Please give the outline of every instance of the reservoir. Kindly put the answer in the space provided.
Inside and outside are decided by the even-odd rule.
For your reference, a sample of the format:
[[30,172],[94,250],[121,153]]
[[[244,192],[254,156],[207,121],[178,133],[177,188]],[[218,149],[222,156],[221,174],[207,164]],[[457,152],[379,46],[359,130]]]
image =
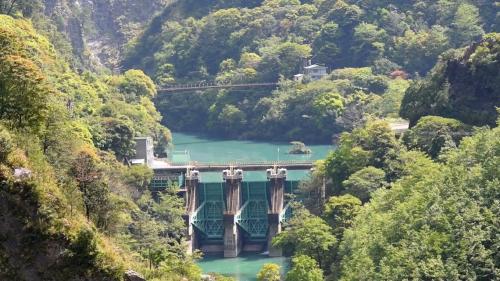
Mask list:
[[[173,133],[173,141],[174,145],[173,150],[176,154],[186,153],[191,161],[195,161],[205,163],[219,163],[223,162],[232,163],[241,163],[253,161],[275,161],[294,160],[299,161],[324,159],[329,151],[333,149],[333,145],[314,145],[308,146],[313,153],[301,155],[288,153],[291,146],[289,143],[275,143],[232,140],[218,140],[182,133]],[[201,182],[221,182],[222,178],[220,173],[202,173]],[[259,180],[266,181],[266,175],[262,172],[245,172],[245,180]],[[288,178],[292,180],[298,180],[306,178],[309,174],[305,171],[289,171]]]
[[[174,144],[173,151],[177,154],[185,154],[190,161],[195,161],[204,163],[217,162],[241,163],[253,161],[314,160],[324,159],[333,146],[329,145],[314,145],[308,146],[312,152],[311,154],[301,155],[288,154],[291,145],[287,143],[275,143],[233,140],[221,140],[213,139],[182,133],[173,133],[173,140]],[[264,263],[275,263],[281,266],[283,275],[287,270],[289,265],[289,260],[283,257],[275,258],[269,258],[266,254],[260,253],[244,253],[236,258],[224,258],[220,256],[206,256],[198,262],[204,273],[213,272],[234,277],[239,281],[256,281],[256,275]],[[244,172],[244,180],[261,181],[267,181],[265,172]],[[202,173],[200,182],[222,182],[222,177],[221,173]],[[306,179],[309,175],[308,171],[289,171],[287,179],[299,180]]]

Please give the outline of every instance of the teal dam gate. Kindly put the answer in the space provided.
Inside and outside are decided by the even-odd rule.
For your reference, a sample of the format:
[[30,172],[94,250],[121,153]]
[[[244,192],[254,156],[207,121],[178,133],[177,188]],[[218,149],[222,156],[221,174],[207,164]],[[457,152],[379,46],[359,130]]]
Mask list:
[[267,248],[271,256],[281,256],[281,251],[270,246],[271,239],[280,232],[282,222],[290,217],[290,210],[284,199],[284,193],[292,193],[297,189],[298,181],[286,181],[286,169],[268,169],[268,181],[243,181],[242,170],[224,170],[223,175],[224,182],[212,183],[204,183],[199,181],[199,171],[188,171],[185,178],[185,191],[189,242],[191,250],[199,249],[205,252],[224,252],[225,257],[237,257],[241,251],[263,251]]

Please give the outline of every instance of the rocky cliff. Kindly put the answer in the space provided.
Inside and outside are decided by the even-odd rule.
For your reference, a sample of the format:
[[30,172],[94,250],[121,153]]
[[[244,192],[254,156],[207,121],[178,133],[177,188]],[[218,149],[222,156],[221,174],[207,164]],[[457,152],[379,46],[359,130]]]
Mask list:
[[109,0],[43,0],[40,4],[40,8],[44,16],[44,21],[48,18],[58,31],[62,33],[70,43],[74,55],[83,68],[98,68],[104,66],[117,70],[121,56],[127,43],[141,31],[157,13],[176,0],[125,0],[121,1]]

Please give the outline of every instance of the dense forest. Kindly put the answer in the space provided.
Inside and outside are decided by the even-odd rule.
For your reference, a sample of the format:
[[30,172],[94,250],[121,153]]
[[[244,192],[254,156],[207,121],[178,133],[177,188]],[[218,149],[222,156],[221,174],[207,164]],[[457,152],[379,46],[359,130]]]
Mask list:
[[[278,265],[266,264],[257,276],[260,281],[383,280],[500,280],[500,33],[499,3],[494,1],[252,0],[114,0],[92,1],[52,0],[0,0],[0,280],[144,280],[201,280],[201,271],[195,263],[200,254],[188,255],[185,248],[184,203],[173,185],[163,192],[150,192],[148,188],[154,171],[146,167],[128,165],[134,151],[134,136],[152,136],[155,156],[164,157],[172,143],[170,129],[196,132],[226,138],[289,140],[329,143],[335,140],[336,149],[316,165],[309,179],[301,183],[299,193],[292,197],[293,216],[273,242],[292,258],[290,272],[280,278]],[[278,82],[276,89],[210,90],[179,94],[163,94],[160,89],[170,85],[197,81],[242,82]],[[292,79],[308,62],[326,65],[330,73],[320,80],[299,82]],[[409,120],[410,129],[398,136],[391,127],[392,120]],[[230,280],[220,275],[216,280]]]
[[[353,128],[364,115],[392,118],[397,117],[402,96],[410,80],[419,80],[433,67],[443,53],[451,49],[463,47],[477,40],[487,32],[498,30],[497,4],[493,1],[341,1],[333,0],[299,1],[266,0],[262,1],[203,1],[189,6],[192,1],[182,1],[169,7],[154,19],[141,36],[128,45],[124,65],[143,69],[159,85],[205,81],[238,82],[281,82],[276,90],[263,89],[237,90],[213,90],[162,95],[157,98],[158,108],[165,117],[164,122],[173,130],[204,132],[212,135],[236,138],[292,140],[329,143],[334,135]],[[308,61],[326,66],[332,71],[328,77],[318,82],[304,84],[291,82],[293,75],[300,73]],[[202,99],[200,103],[192,104],[193,99]]]
[[184,223],[182,218],[183,202],[176,194],[151,194],[147,189],[153,173],[147,167],[123,165],[133,153],[135,136],[149,135],[154,137],[157,156],[164,153],[171,140],[170,131],[160,124],[161,117],[152,102],[157,90],[154,84],[141,70],[129,70],[120,75],[98,74],[87,71],[78,74],[58,53],[50,42],[35,29],[29,20],[24,19],[17,14],[14,18],[7,15],[0,16],[0,280],[122,280],[127,269],[139,270],[148,280],[179,280],[184,277],[196,280],[200,273],[183,247]]

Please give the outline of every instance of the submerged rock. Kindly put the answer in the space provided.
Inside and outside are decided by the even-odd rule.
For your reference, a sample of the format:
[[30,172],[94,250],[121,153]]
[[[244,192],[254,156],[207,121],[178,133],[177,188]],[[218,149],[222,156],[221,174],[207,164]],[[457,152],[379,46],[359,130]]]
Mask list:
[[294,141],[290,143],[292,146],[289,151],[288,153],[291,154],[310,154],[313,152],[303,143],[298,141]]

